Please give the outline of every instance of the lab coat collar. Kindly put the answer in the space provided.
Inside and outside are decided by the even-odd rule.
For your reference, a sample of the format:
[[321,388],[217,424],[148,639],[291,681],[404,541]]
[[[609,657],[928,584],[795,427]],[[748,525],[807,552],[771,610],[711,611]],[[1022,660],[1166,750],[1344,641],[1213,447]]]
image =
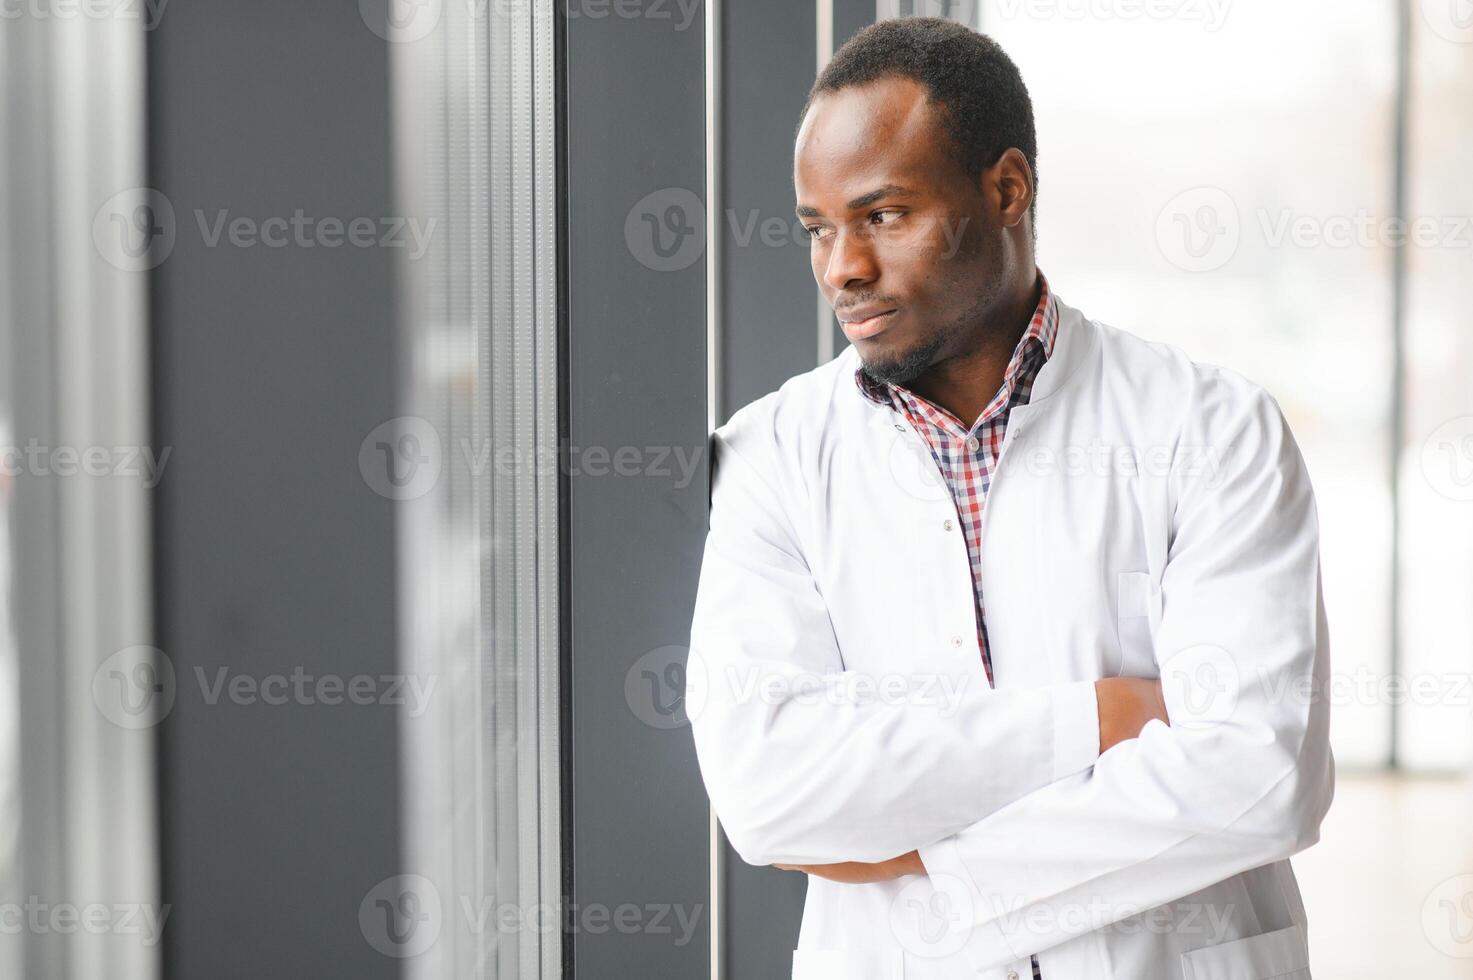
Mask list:
[[[1035,378],[1029,401],[1010,409],[1010,418],[1022,419],[1048,404],[1055,395],[1068,389],[1072,381],[1078,376],[1080,367],[1098,356],[1100,342],[1098,326],[1055,294],[1059,317],[1058,329],[1052,353]],[[854,382],[854,373],[860,365],[858,351],[851,343],[839,356],[838,382],[848,389],[847,396],[864,406],[869,413],[868,424],[874,428],[894,423],[892,407],[877,403],[865,395]]]

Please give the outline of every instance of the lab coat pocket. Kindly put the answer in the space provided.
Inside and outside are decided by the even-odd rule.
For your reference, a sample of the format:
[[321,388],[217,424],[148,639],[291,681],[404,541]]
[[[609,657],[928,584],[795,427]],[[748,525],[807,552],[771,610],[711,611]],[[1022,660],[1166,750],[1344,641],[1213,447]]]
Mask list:
[[1287,928],[1182,953],[1182,980],[1311,980],[1305,931],[1301,925],[1294,925]]
[[1116,666],[1116,674],[1126,676],[1150,676],[1154,675],[1153,627],[1160,619],[1160,591],[1148,571],[1121,571],[1117,577],[1117,639],[1122,659]]
[[792,958],[792,980],[904,980],[904,953],[897,949],[859,949],[830,950],[795,949]]

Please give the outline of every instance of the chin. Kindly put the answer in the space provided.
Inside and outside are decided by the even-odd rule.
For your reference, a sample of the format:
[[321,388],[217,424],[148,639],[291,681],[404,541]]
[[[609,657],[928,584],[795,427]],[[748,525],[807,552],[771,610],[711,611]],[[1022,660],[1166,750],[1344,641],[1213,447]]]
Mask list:
[[897,349],[887,348],[866,352],[863,345],[856,345],[862,365],[867,374],[879,381],[902,385],[912,380],[926,369],[935,351],[930,344],[913,344],[908,347]]

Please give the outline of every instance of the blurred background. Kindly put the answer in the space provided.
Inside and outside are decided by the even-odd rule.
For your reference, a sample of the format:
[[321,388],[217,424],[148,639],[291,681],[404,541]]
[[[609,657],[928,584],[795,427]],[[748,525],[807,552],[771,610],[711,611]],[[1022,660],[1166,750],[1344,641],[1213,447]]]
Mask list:
[[207,0],[20,0],[0,7],[0,512],[0,975],[33,978],[260,977],[771,977],[785,975],[802,908],[802,877],[744,865],[725,844],[702,788],[679,696],[708,501],[707,434],[744,404],[839,353],[846,342],[814,285],[792,194],[792,137],[809,84],[838,45],[877,18],[945,15],[993,35],[1021,67],[1039,126],[1039,265],[1060,295],[1095,318],[1240,372],[1268,388],[1288,415],[1316,487],[1333,652],[1333,745],[1341,778],[1321,842],[1293,860],[1309,911],[1312,966],[1321,978],[1473,978],[1473,285],[1473,5],[1467,0],[557,0],[359,0],[358,5]]

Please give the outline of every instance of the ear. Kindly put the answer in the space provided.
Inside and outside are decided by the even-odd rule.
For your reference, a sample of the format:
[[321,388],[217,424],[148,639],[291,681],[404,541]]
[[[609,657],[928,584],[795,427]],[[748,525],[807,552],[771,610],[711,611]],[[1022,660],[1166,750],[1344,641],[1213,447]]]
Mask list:
[[1028,213],[1033,200],[1033,174],[1023,153],[1014,147],[1003,152],[995,163],[982,174],[982,191],[997,212],[1001,225],[1010,228],[1017,226]]

